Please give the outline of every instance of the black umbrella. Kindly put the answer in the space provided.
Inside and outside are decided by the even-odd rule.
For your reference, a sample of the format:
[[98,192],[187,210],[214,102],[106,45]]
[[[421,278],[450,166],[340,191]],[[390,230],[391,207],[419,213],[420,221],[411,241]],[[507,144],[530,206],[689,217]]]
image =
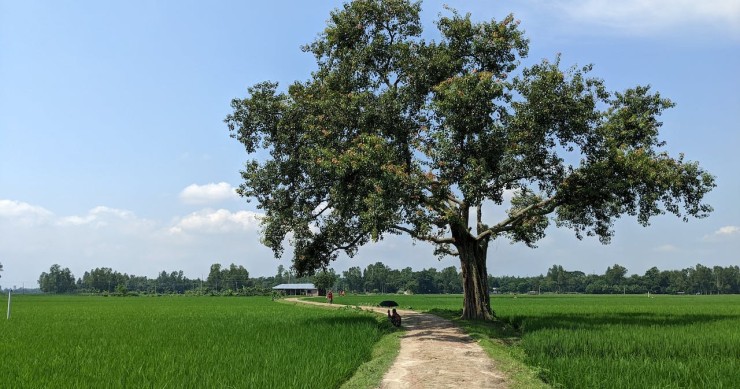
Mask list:
[[398,306],[398,303],[394,302],[396,301],[389,300],[385,300],[381,302],[380,301],[379,306],[384,307],[394,307]]

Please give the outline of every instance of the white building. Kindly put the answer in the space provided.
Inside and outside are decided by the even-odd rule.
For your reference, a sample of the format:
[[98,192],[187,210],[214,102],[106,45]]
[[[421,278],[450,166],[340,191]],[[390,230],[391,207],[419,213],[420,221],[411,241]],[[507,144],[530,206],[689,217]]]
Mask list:
[[303,284],[281,284],[271,288],[276,291],[281,291],[288,295],[316,296],[318,296],[319,292],[317,288],[313,284],[309,283]]

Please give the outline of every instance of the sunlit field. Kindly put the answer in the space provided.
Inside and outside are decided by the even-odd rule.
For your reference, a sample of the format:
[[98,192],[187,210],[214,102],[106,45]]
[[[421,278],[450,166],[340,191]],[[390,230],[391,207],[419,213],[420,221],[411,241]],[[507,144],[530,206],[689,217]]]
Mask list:
[[274,302],[268,298],[190,297],[144,297],[12,296],[12,319],[5,320],[6,295],[2,300],[3,316],[0,325],[0,359],[3,363],[0,387],[9,388],[79,387],[92,388],[334,388],[347,380],[361,364],[370,358],[372,347],[388,326],[379,316],[348,310],[332,310]]
[[[336,388],[348,379],[362,363],[370,359],[372,347],[388,328],[381,316],[349,310],[329,310],[308,306],[273,302],[269,298],[187,297],[145,297],[13,296],[12,319],[0,322],[0,357],[4,363],[1,386],[16,388],[63,387],[270,387]],[[524,362],[538,370],[542,379],[555,387],[574,388],[735,388],[740,380],[740,296],[588,296],[572,295],[520,296],[492,296],[492,305],[507,328],[515,328],[518,337],[509,348]],[[435,312],[448,316],[459,315],[462,299],[459,295],[405,296],[391,295],[335,297],[335,304],[374,305],[385,299],[397,300],[401,308]],[[501,327],[492,326],[488,336],[497,339]],[[4,309],[8,301],[5,295],[0,302]]]
[[[492,305],[499,318],[517,330],[520,340],[513,347],[522,350],[523,361],[539,370],[541,378],[556,387],[577,388],[737,388],[740,382],[740,296],[716,296],[610,295],[606,296],[560,295],[526,296],[493,295]],[[448,314],[459,313],[462,306],[462,295],[411,296],[392,295],[380,296],[357,296],[335,297],[335,303],[344,304],[371,305],[386,299],[396,300],[401,307],[424,311],[446,309]]]

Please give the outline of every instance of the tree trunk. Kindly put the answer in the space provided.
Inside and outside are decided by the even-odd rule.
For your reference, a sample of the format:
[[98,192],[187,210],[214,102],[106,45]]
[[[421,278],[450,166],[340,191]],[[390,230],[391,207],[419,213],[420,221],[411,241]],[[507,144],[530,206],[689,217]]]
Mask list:
[[476,241],[467,230],[462,231],[453,229],[453,235],[456,241],[455,245],[458,251],[460,257],[463,283],[463,291],[464,295],[462,319],[485,320],[493,320],[494,314],[490,305],[490,298],[488,284],[488,275],[487,271],[486,260],[488,241],[487,239]]

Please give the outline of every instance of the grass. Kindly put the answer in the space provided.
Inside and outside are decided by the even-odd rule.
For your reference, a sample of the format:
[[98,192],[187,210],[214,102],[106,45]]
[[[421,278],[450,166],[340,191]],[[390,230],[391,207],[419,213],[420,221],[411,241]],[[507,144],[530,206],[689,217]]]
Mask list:
[[332,388],[341,387],[360,368],[372,370],[373,366],[364,366],[377,352],[376,343],[391,331],[381,317],[352,310],[325,310],[273,302],[268,298],[146,297],[132,298],[115,298],[68,296],[14,296],[12,318],[0,321],[0,359],[4,362],[2,386],[17,388],[58,387],[184,387],[218,387],[222,388],[261,387]]
[[[403,334],[403,330],[392,326],[385,318],[373,313],[377,319],[379,319],[384,330],[384,334],[374,346],[372,352],[371,359],[362,364],[349,379],[340,387],[343,389],[367,389],[380,387],[384,375],[389,369],[400,351],[400,339]],[[368,313],[356,307],[345,305],[340,309]],[[327,309],[337,309],[338,306],[327,307]]]
[[[318,309],[309,306],[273,302],[268,298],[157,297],[117,298],[71,296],[14,296],[11,320],[0,320],[0,358],[5,363],[0,386],[18,388],[55,387],[216,387],[375,388],[397,354],[400,332],[394,332],[383,316],[352,309]],[[740,296],[556,296],[493,296],[492,304],[500,320],[490,323],[459,320],[462,297],[458,295],[416,296],[335,296],[335,304],[370,305],[392,298],[403,308],[430,312],[456,321],[481,344],[502,370],[511,377],[513,388],[553,387],[560,388],[735,388],[740,379]]]
[[388,298],[397,301],[401,307],[430,312],[453,320],[471,334],[513,379],[515,386],[526,388],[546,385],[568,388],[735,388],[740,378],[740,296],[655,296],[651,298],[641,295],[587,296],[573,295],[519,296],[493,296],[492,305],[500,319],[495,323],[482,323],[459,320],[462,297],[458,295],[420,296],[379,295],[375,296],[348,296],[334,299],[337,304],[372,305]]
[[403,331],[394,331],[383,336],[376,344],[373,349],[371,359],[367,362],[360,366],[352,377],[342,385],[342,389],[360,389],[375,388],[379,387],[383,377],[391,366],[398,354],[400,349],[400,337]]
[[740,380],[740,296],[658,296],[654,298],[643,296],[602,296],[546,297],[527,296],[519,299],[496,299],[501,315],[521,331],[521,346],[527,363],[541,369],[543,379],[557,387],[644,388],[735,388]]

